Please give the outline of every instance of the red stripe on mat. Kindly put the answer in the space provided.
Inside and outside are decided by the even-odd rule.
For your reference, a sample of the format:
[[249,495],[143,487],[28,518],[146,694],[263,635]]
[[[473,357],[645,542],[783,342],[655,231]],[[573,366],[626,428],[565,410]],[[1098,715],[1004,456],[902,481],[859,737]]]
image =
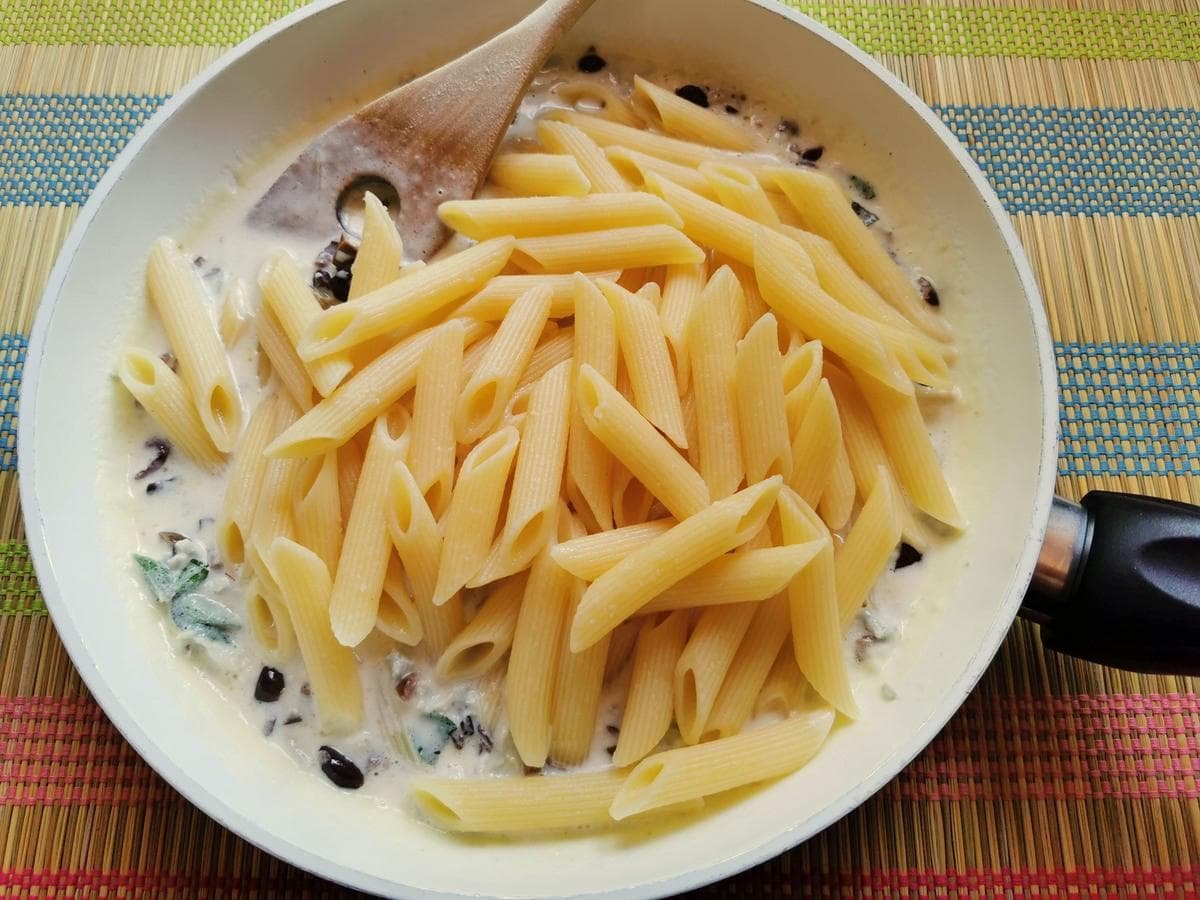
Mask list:
[[[798,873],[804,877],[793,879],[792,888],[796,896],[827,895],[834,890],[844,896],[856,896],[865,891],[892,892],[953,891],[971,897],[982,891],[1009,891],[1020,897],[1025,890],[1069,890],[1072,896],[1112,896],[1112,890],[1153,887],[1167,896],[1193,895],[1200,883],[1200,870],[1190,865],[1128,869],[1029,870],[1005,869],[967,869],[959,872],[916,869],[903,869]],[[26,890],[67,889],[116,889],[154,891],[186,889],[190,891],[294,889],[306,884],[323,884],[318,878],[295,870],[277,875],[235,876],[200,874],[76,870],[42,871],[23,869],[0,871],[0,886]]]
[[[1200,798],[1200,697],[1190,694],[1136,695],[1130,694],[1027,698],[971,698],[938,739],[886,789],[885,797],[919,801],[1138,798]],[[38,697],[0,697],[0,806],[114,804],[161,802],[175,796],[139,759],[91,700]]]

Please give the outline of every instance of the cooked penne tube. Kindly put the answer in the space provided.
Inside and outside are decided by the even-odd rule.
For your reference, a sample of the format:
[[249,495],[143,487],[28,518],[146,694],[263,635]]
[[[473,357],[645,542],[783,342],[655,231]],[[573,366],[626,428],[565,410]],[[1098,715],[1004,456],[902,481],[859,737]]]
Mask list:
[[867,403],[899,484],[918,508],[952,528],[961,529],[966,527],[966,521],[960,512],[943,474],[914,396],[895,392],[870,378],[855,378],[856,384]]
[[578,578],[587,581],[593,581],[628,555],[651,540],[662,535],[677,524],[674,519],[664,518],[606,531],[559,543],[551,551],[556,563]]
[[372,430],[349,518],[346,523],[342,549],[333,583],[329,613],[334,635],[345,646],[352,647],[361,642],[375,625],[391,548],[386,526],[388,518],[388,494],[393,468],[405,455],[408,439],[403,435],[409,424],[407,413],[399,407],[377,420]]
[[535,273],[557,273],[594,271],[614,268],[621,269],[698,262],[704,259],[704,252],[678,230],[667,225],[649,225],[551,236],[518,239],[512,254],[512,261],[523,270]]
[[[301,277],[290,254],[280,251],[264,266],[259,276],[259,284],[263,294],[264,306],[272,312],[293,347],[297,347],[307,327],[322,313],[321,307],[310,287]],[[353,369],[348,353],[336,353],[317,360],[301,360],[310,379],[322,397],[327,397]]]
[[708,607],[702,611],[676,665],[673,678],[674,713],[681,737],[689,745],[700,741],[717,696],[748,627],[758,608],[756,604],[733,604]]
[[668,344],[659,324],[658,310],[652,301],[641,295],[632,293],[609,281],[599,281],[598,285],[613,309],[622,357],[631,382],[638,411],[677,446],[686,450],[687,443],[674,368],[671,363]]
[[343,535],[338,479],[336,450],[307,460],[297,478],[293,514],[297,541],[317,554],[331,574],[336,572],[342,547]]
[[390,554],[381,594],[375,628],[399,644],[414,646],[422,641],[424,633],[420,615],[406,583],[405,573],[397,555],[394,552]]
[[[549,758],[559,765],[578,765],[586,759],[590,751],[596,729],[605,669],[611,635],[606,636],[590,647],[578,653],[572,652],[566,644],[569,638],[564,627],[561,631],[558,672],[555,683]],[[572,616],[586,585],[573,578],[566,621]],[[582,526],[575,530],[582,534]]]
[[886,567],[900,541],[903,517],[903,509],[896,490],[886,470],[881,469],[876,478],[874,486],[835,557],[835,570],[839,624],[843,632],[863,605],[872,586]]
[[752,150],[756,143],[749,132],[734,121],[724,118],[648,81],[640,76],[634,76],[633,106],[653,125],[672,135],[705,145],[736,151]]
[[560,99],[573,106],[581,109],[583,104],[587,104],[592,114],[633,127],[642,127],[642,121],[632,110],[626,100],[604,85],[591,80],[580,79],[556,85],[554,89]]
[[753,708],[781,647],[788,641],[790,626],[790,609],[787,593],[780,593],[758,605],[754,616],[739,645],[705,723],[702,740],[727,737],[739,733],[752,713]]
[[735,388],[742,453],[748,483],[754,483],[770,475],[792,476],[793,463],[784,389],[782,360],[778,347],[777,323],[773,315],[768,314],[757,320],[738,344],[735,361]]
[[332,586],[324,564],[313,552],[282,536],[272,540],[267,556],[271,576],[277,584],[291,616],[300,650],[305,663],[322,731],[333,733],[351,732],[359,727],[363,717],[363,693],[353,652],[334,637],[329,622],[329,605]]
[[576,406],[588,429],[675,517],[681,520],[706,508],[712,502],[703,479],[651,424],[590,366],[585,365],[580,369],[576,389]]
[[448,508],[442,522],[443,545],[433,598],[434,605],[442,605],[478,573],[486,561],[497,527],[503,496],[519,441],[518,431],[508,426],[492,434],[472,448],[460,467],[457,485],[451,495]]
[[217,544],[222,557],[226,562],[237,565],[245,560],[245,545],[249,536],[267,462],[262,452],[278,431],[277,416],[282,403],[278,395],[272,395],[260,402],[252,414],[232,460],[220,515],[217,522]]
[[821,382],[823,376],[824,358],[823,347],[820,341],[809,341],[788,352],[783,361],[783,377],[789,433],[794,436],[799,430],[802,420]]
[[[618,343],[615,317],[609,304],[592,281],[577,273],[575,280],[575,341],[572,378],[578,390],[579,369],[586,364],[602,378],[610,383],[616,380]],[[613,521],[611,489],[612,459],[607,449],[586,425],[577,403],[572,410],[566,465],[568,483],[575,486],[593,519],[600,529],[610,529]]]
[[640,616],[679,609],[763,601],[786,589],[789,583],[820,551],[820,543],[810,542],[786,546],[749,549],[719,557],[664,591],[640,609]]
[[628,694],[621,721],[619,734],[612,763],[619,768],[634,764],[656,748],[666,734],[673,717],[673,686],[674,670],[687,640],[689,616],[686,610],[680,610],[668,615],[656,623],[652,617],[645,620],[638,634]]
[[152,248],[146,268],[147,291],[162,322],[173,352],[178,360],[181,379],[187,387],[204,428],[216,449],[224,453],[232,451],[242,430],[242,406],[239,392],[196,271],[176,242],[168,238],[160,238]]
[[375,194],[368,191],[363,196],[364,202],[362,236],[352,267],[352,276],[349,291],[349,301],[354,301],[393,282],[399,277],[403,260],[403,244],[391,214]]
[[630,190],[628,184],[608,160],[596,142],[584,132],[570,124],[556,121],[541,120],[537,123],[536,130],[537,137],[542,146],[555,153],[566,154],[574,158],[584,174],[594,192],[617,193]]
[[610,808],[611,815],[618,820],[647,810],[669,806],[790,773],[802,767],[813,757],[832,729],[834,716],[831,710],[820,710],[794,717],[758,730],[697,745],[656,753],[642,760],[623,782]]
[[251,579],[246,592],[246,618],[249,631],[268,662],[276,666],[286,663],[294,656],[298,646],[294,627],[287,607],[275,588],[268,588],[263,580],[256,577]]
[[552,535],[556,509],[565,462],[570,403],[570,362],[563,362],[534,386],[517,456],[505,525],[483,570],[468,582],[468,586],[475,587],[514,573],[527,567]]
[[438,215],[446,225],[475,241],[509,234],[519,238],[661,224],[678,229],[682,224],[678,214],[659,198],[649,194],[625,191],[620,193],[596,193],[583,197],[489,198],[449,201],[439,205]]
[[736,490],[744,474],[737,409],[735,386],[736,353],[730,311],[740,300],[741,288],[729,267],[722,267],[713,275],[695,303],[687,328],[688,355],[691,366],[699,445],[699,470],[714,499],[726,497]]
[[203,467],[211,470],[220,467],[225,460],[213,443],[182,380],[159,358],[146,351],[135,348],[128,348],[122,352],[117,364],[117,373],[122,383],[134,398],[162,428],[170,441]]
[[701,163],[699,171],[708,181],[719,203],[736,213],[770,228],[779,228],[781,224],[780,218],[757,177],[749,170],[736,164],[712,162]]
[[218,321],[218,331],[222,341],[228,347],[234,346],[240,339],[250,321],[245,282],[240,278],[232,278],[224,294]]
[[879,380],[898,392],[912,393],[912,385],[894,357],[888,353],[877,325],[869,319],[847,310],[822,291],[816,282],[801,273],[798,259],[804,258],[804,251],[794,242],[769,239],[761,229],[755,240],[755,271],[763,297],[776,313],[806,334],[821,341],[825,348],[840,356],[847,364]]
[[424,348],[418,367],[413,404],[412,433],[408,455],[408,463],[413,476],[435,515],[440,515],[449,501],[453,485],[456,456],[454,406],[447,400],[459,394],[465,327],[461,320],[453,319],[439,326]]
[[[320,402],[269,445],[265,452],[269,456],[312,456],[340,447],[413,388],[424,347],[433,335],[433,329],[428,329],[402,341],[343,383],[334,394]],[[483,323],[471,322],[464,333],[464,345],[472,344],[490,330]]]
[[[707,281],[704,264],[699,264],[667,266],[659,314],[661,328],[671,350],[677,383],[681,394],[687,394],[690,383],[690,365],[687,352],[686,329],[691,313]],[[693,449],[689,439],[688,450]]]
[[637,620],[631,620],[616,628],[610,637],[608,657],[605,670],[605,683],[611,682],[623,672],[632,657],[639,630],[642,623]]
[[420,618],[424,642],[435,658],[441,655],[465,623],[461,595],[454,594],[439,606],[433,602],[443,541],[437,523],[402,456],[394,461],[384,493],[386,497],[386,526],[412,588],[413,599]]
[[794,655],[801,672],[824,699],[845,715],[855,718],[858,710],[850,688],[842,647],[845,628],[840,615],[832,541],[828,529],[807,503],[790,489],[783,489],[779,496],[780,529],[784,541],[805,544],[819,543],[820,550],[810,565],[794,579],[788,589]]
[[491,182],[517,195],[524,196],[585,196],[591,189],[591,183],[574,157],[566,154],[550,153],[500,153],[493,159],[488,175]]
[[612,824],[609,808],[624,777],[623,773],[609,771],[563,775],[532,775],[516,778],[477,777],[473,778],[440,778],[424,776],[413,779],[412,794],[418,811],[435,826],[454,832],[493,832],[507,834],[535,831],[555,830]]
[[710,200],[716,200],[716,194],[707,178],[693,167],[681,165],[622,146],[610,146],[605,149],[605,154],[622,175],[638,188],[644,188],[646,177],[651,173],[659,174],[674,183]]
[[878,474],[881,468],[892,476],[891,465],[868,406],[854,381],[843,370],[827,364],[824,369],[838,408],[842,426],[843,441],[851,470],[856,484],[856,493],[865,498],[871,494]]
[[656,501],[652,493],[625,467],[617,463],[614,467],[612,485],[612,503],[614,515],[614,524],[618,529],[646,521],[650,516],[650,512]]
[[817,509],[822,518],[832,531],[841,531],[850,520],[857,494],[856,485],[850,465],[844,439],[840,439],[835,445],[828,480],[821,495]]
[[515,245],[511,238],[499,238],[484,242],[429,264],[413,274],[400,278],[355,301],[326,309],[311,323],[297,348],[300,358],[310,361],[348,350],[381,335],[399,336],[413,333],[432,316],[463,296],[478,290],[506,264]]
[[916,286],[854,212],[838,185],[826,175],[803,167],[770,167],[762,170],[762,177],[776,185],[787,196],[810,230],[830,240],[859,275],[889,303],[925,332],[941,340],[947,340],[952,336],[948,324],[925,305]]
[[811,506],[816,506],[829,483],[841,439],[841,425],[836,403],[826,379],[822,379],[804,415],[792,445],[793,472],[788,484]]
[[775,500],[782,480],[776,477],[759,483],[714,504],[678,524],[629,554],[593,582],[584,594],[571,626],[571,649],[576,652],[590,646],[667,588],[729,550],[743,543],[760,530]]
[[439,677],[448,680],[463,680],[482,676],[503,659],[511,647],[516,627],[519,608],[526,589],[527,576],[522,572],[497,584],[468,624],[457,634],[438,658],[436,669]]
[[681,216],[683,233],[700,245],[711,248],[748,265],[754,265],[754,234],[762,227],[757,222],[703,196],[689,191],[657,173],[649,173],[646,177],[646,188],[664,199]]
[[[539,768],[546,762],[550,748],[554,689],[559,667],[569,600],[576,581],[570,574],[556,565],[550,555],[550,541],[542,540],[531,568],[523,600],[520,607],[509,660],[505,691],[511,736],[522,762],[527,766]],[[546,518],[550,533],[565,537],[570,533],[569,512],[556,504]]]
[[529,362],[517,383],[514,396],[522,391],[531,390],[533,385],[558,364],[573,358],[575,339],[573,324],[558,329],[548,337],[544,337],[531,354]]
[[549,111],[539,124],[539,138],[545,143],[541,133],[542,126],[551,123],[560,123],[570,125],[590,138],[593,142],[602,147],[617,145],[681,165],[695,167],[707,160],[739,161],[745,158],[737,154],[636,128],[626,126],[597,117],[570,110],[560,110]]
[[[556,275],[500,275],[493,278],[474,296],[459,308],[454,315],[488,322],[502,320],[515,302],[532,288],[544,285],[551,293],[550,319],[560,319],[575,315],[575,283],[576,273]],[[608,270],[589,276],[597,278],[617,278],[621,273],[617,270]]]
[[[272,541],[279,536],[292,537],[294,528],[292,494],[293,481],[299,472],[301,461],[293,459],[268,459],[264,468],[249,531],[249,541],[244,548],[246,558],[252,569],[263,579],[267,571],[266,556]],[[278,406],[275,419],[276,428],[285,428],[296,420],[298,410],[284,397],[276,394]]]
[[312,408],[314,388],[309,374],[272,310],[263,307],[255,318],[255,335],[261,350],[270,363],[271,369],[299,409],[306,411]]
[[809,694],[809,687],[796,662],[792,646],[786,645],[781,649],[765,681],[754,706],[754,715],[770,714],[786,716],[802,708]]

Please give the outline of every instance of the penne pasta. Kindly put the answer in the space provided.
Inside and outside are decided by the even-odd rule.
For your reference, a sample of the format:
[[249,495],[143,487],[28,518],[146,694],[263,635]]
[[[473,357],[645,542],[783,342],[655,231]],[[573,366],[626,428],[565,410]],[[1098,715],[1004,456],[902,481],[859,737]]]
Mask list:
[[574,157],[565,154],[551,153],[500,153],[493,159],[488,175],[492,183],[519,196],[585,196],[591,189],[591,183]]
[[553,549],[552,554],[555,562],[576,577],[591,582],[610,569],[626,556],[651,540],[662,535],[677,524],[674,519],[664,518],[573,539],[557,544]]
[[673,682],[675,667],[687,641],[689,618],[687,611],[681,610],[665,616],[660,622],[648,617],[638,633],[628,695],[622,716],[619,735],[613,757],[613,766],[624,767],[634,764],[656,748],[668,731],[674,715]]
[[757,320],[739,343],[736,351],[734,379],[742,454],[747,482],[751,484],[771,475],[792,476],[793,462],[784,389],[782,359],[779,352],[777,324],[773,315],[768,314]]
[[[578,391],[580,367],[587,365],[609,384],[616,380],[618,343],[615,317],[610,306],[593,282],[580,274],[574,276],[575,290],[575,341],[572,379]],[[569,433],[566,467],[569,484],[573,484],[599,529],[610,529],[613,521],[611,488],[612,460],[607,449],[586,425],[577,404],[573,407]]]
[[634,113],[625,99],[603,85],[591,80],[580,79],[556,85],[554,89],[560,99],[569,104],[578,108],[587,105],[592,113],[601,117],[633,127],[641,127],[641,120]]
[[391,549],[387,532],[389,487],[393,469],[405,456],[407,440],[403,435],[408,426],[408,415],[401,407],[377,420],[372,430],[345,531],[329,603],[329,614],[333,632],[339,642],[348,647],[356,646],[369,634],[376,621]]
[[363,717],[363,696],[355,659],[351,650],[334,638],[329,621],[329,605],[332,586],[324,565],[315,553],[282,536],[272,540],[267,556],[270,573],[277,584],[291,616],[300,650],[305,663],[322,731],[333,733],[351,732],[359,727]]
[[500,238],[482,243],[431,263],[414,273],[398,279],[354,301],[327,309],[311,322],[297,348],[298,355],[308,362],[351,349],[381,335],[393,335],[392,340],[414,333],[431,317],[465,295],[477,291],[507,263],[515,244],[511,238]]
[[787,774],[801,768],[813,757],[831,730],[834,717],[831,711],[820,710],[797,716],[755,731],[702,744],[656,753],[642,760],[622,783],[610,808],[611,815],[619,820],[648,810],[665,807]]
[[915,285],[853,211],[839,186],[826,175],[801,167],[772,167],[762,170],[762,176],[786,195],[810,230],[830,240],[859,275],[889,303],[925,332],[941,340],[949,339],[951,334],[948,324],[925,305]]
[[534,831],[553,830],[612,824],[609,809],[624,776],[616,771],[562,775],[533,775],[517,778],[498,779],[493,777],[455,778],[417,777],[412,782],[412,796],[420,814],[437,827],[454,832],[494,832],[508,834]]
[[217,522],[217,544],[222,557],[228,564],[239,565],[245,560],[245,545],[249,536],[267,462],[262,451],[277,432],[277,418],[281,402],[275,394],[261,401],[252,414],[232,460],[220,515]]
[[780,649],[788,641],[790,626],[790,609],[787,593],[780,593],[758,605],[733,658],[705,723],[702,740],[728,737],[740,732],[750,715]]
[[309,374],[272,310],[263,307],[255,318],[255,335],[262,352],[270,363],[270,368],[299,409],[306,411],[312,408],[314,389]]
[[[590,751],[595,732],[611,635],[607,636],[583,651],[575,653],[567,646],[568,636],[566,629],[562,627],[560,639],[563,645],[559,651],[559,663],[553,699],[550,751],[549,758],[559,765],[578,765],[586,759]],[[586,585],[573,578],[565,622],[572,616]],[[582,527],[575,529],[582,534]]]
[[638,411],[677,446],[686,450],[687,442],[678,389],[666,339],[660,327],[657,306],[640,294],[634,294],[609,281],[599,281],[598,285],[613,309],[622,357],[631,382]]
[[295,630],[288,609],[275,589],[267,587],[262,580],[255,578],[249,582],[246,595],[246,619],[249,631],[268,662],[277,666],[288,662],[295,654],[298,646]]
[[709,607],[703,610],[676,665],[673,678],[674,713],[681,737],[687,744],[696,744],[701,740],[711,711],[739,646],[757,610],[757,604],[733,604]]
[[733,305],[740,303],[740,289],[736,278],[728,267],[722,267],[708,282],[695,304],[687,326],[688,355],[691,367],[698,436],[699,470],[715,500],[725,497],[736,491],[744,475],[737,410],[735,384],[736,354],[730,312]]
[[403,261],[403,244],[394,220],[386,207],[375,194],[367,190],[363,196],[364,205],[363,214],[362,237],[353,263],[348,299],[352,302],[389,284],[399,278]]
[[785,546],[745,549],[741,552],[722,556],[667,589],[641,608],[640,614],[647,615],[679,609],[763,601],[783,591],[802,569],[809,564],[820,550],[820,544],[816,541]]
[[448,400],[459,393],[465,327],[461,320],[452,319],[437,328],[423,350],[417,370],[408,463],[414,478],[435,516],[443,512],[451,496],[456,458],[454,407]]
[[783,361],[782,372],[789,433],[794,436],[799,430],[804,416],[823,378],[824,358],[823,347],[820,341],[809,341],[788,352]]
[[724,553],[743,543],[760,530],[779,490],[780,478],[771,478],[715,503],[632,552],[590,584],[580,603],[571,626],[571,649],[576,652],[593,644],[668,587]]
[[605,230],[518,239],[512,254],[513,264],[530,273],[558,273],[596,271],[606,269],[618,269],[700,262],[704,257],[703,251],[678,230],[668,225],[650,225],[646,226],[614,228]]
[[708,179],[693,167],[681,165],[622,146],[610,146],[605,149],[605,154],[622,175],[636,187],[644,189],[647,176],[652,173],[663,176],[671,182],[711,200],[716,200],[716,195]]
[[[686,329],[691,313],[706,283],[706,273],[703,264],[667,266],[659,311],[660,326],[670,349],[677,382],[681,394],[686,394],[690,384],[690,367],[687,351]],[[688,450],[692,449],[691,438],[685,427]]]
[[148,352],[134,348],[126,348],[118,359],[117,374],[126,389],[164,431],[168,440],[205,468],[212,470],[222,466],[223,457],[211,439],[182,380],[159,358]]
[[792,445],[793,472],[788,484],[811,506],[817,506],[829,483],[841,440],[841,425],[837,407],[827,381],[822,379],[804,415]]
[[849,462],[844,440],[839,440],[836,444],[827,482],[823,491],[817,508],[819,513],[831,530],[838,531],[842,530],[850,520],[856,498],[856,485]]
[[874,486],[842,545],[835,555],[835,575],[837,587],[837,601],[840,629],[844,631],[864,604],[871,587],[885,569],[900,541],[903,517],[903,510],[895,488],[886,470],[881,469],[876,478]]
[[851,692],[842,647],[845,628],[840,613],[832,542],[827,527],[797,493],[785,488],[779,495],[780,528],[784,542],[806,544],[819,543],[821,549],[810,565],[788,587],[794,656],[800,670],[817,692],[838,711],[850,717],[857,717],[858,709]]
[[703,108],[638,76],[634,76],[633,107],[653,126],[675,136],[709,146],[738,151],[752,150],[756,143],[749,132],[740,125]]
[[299,543],[316,553],[331,574],[336,572],[342,547],[343,525],[338,484],[337,453],[333,450],[322,457],[315,457],[306,461],[297,478],[293,514],[296,538]]
[[527,575],[522,573],[498,583],[470,621],[450,642],[438,658],[436,669],[438,676],[446,680],[462,680],[479,677],[488,672],[502,660],[511,647],[516,627],[519,609],[526,590]]
[[[561,319],[575,315],[575,285],[576,273],[557,275],[500,275],[493,278],[471,299],[458,308],[455,315],[486,322],[502,320],[515,302],[532,288],[541,286],[549,289],[551,294],[550,319]],[[591,275],[595,278],[616,278],[621,274],[616,269]]]
[[703,479],[651,424],[590,366],[585,365],[580,369],[576,390],[576,408],[590,432],[679,520],[701,511],[710,504],[710,495]]
[[618,193],[596,193],[582,197],[489,198],[448,201],[439,206],[438,215],[447,226],[475,241],[506,235],[522,238],[662,224],[678,229],[682,224],[678,215],[658,197],[640,192],[625,192]]
[[232,278],[224,294],[218,321],[218,331],[221,339],[226,347],[232,347],[239,341],[250,321],[245,282],[240,278]]
[[470,451],[460,467],[457,485],[451,495],[448,508],[442,522],[443,546],[432,600],[435,605],[442,605],[478,573],[486,561],[497,527],[503,497],[519,441],[517,429],[507,426],[480,442]]
[[236,383],[197,274],[175,241],[162,237],[152,247],[146,270],[147,291],[162,322],[172,349],[179,363],[180,377],[187,388],[204,428],[216,449],[223,453],[232,451],[242,430],[242,405]]
[[410,646],[418,645],[425,635],[419,612],[407,586],[404,570],[397,555],[391,552],[389,559],[381,593],[375,626],[377,630],[398,643]]
[[636,128],[630,127],[598,117],[571,110],[552,110],[546,114],[539,124],[539,138],[545,143],[541,128],[546,124],[557,123],[569,125],[584,134],[600,147],[620,146],[684,166],[695,167],[707,160],[740,161],[745,157],[718,149]]
[[780,651],[763,685],[754,707],[754,715],[772,714],[785,717],[802,708],[808,694],[808,685],[799,669],[791,646],[784,646]]
[[728,163],[707,162],[700,165],[699,171],[708,181],[717,200],[721,205],[751,220],[768,227],[778,229],[782,222],[756,175],[744,167]]
[[[301,461],[292,459],[269,459],[263,469],[262,481],[255,504],[254,515],[250,528],[250,543],[245,548],[245,555],[254,570],[262,577],[267,570],[266,555],[272,541],[279,536],[292,537],[294,525],[292,496],[291,492],[294,480],[299,471]],[[281,396],[276,414],[276,427],[285,428],[296,420],[297,410]]]
[[573,358],[575,341],[574,326],[568,325],[555,331],[548,337],[543,337],[542,341],[535,347],[525,370],[518,380],[514,395],[523,391],[531,390],[533,385],[557,365]]
[[628,191],[629,186],[609,161],[595,141],[584,132],[571,124],[556,121],[542,120],[537,123],[536,130],[537,137],[542,146],[555,153],[566,154],[573,157],[583,172],[594,192],[617,193]]

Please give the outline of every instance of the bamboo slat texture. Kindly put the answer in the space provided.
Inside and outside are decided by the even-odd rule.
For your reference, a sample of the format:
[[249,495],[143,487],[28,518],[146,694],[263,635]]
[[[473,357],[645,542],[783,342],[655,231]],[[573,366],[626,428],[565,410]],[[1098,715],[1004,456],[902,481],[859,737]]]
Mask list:
[[[1130,490],[1200,503],[1200,0],[795,0],[794,4],[871,51],[930,103],[973,152],[1011,214],[1041,283],[1055,339],[1062,395],[1060,491],[1075,498],[1092,489]],[[142,763],[90,699],[54,633],[30,565],[16,491],[15,428],[19,382],[30,325],[55,254],[96,180],[134,130],[163,100],[229,46],[301,4],[298,0],[0,0],[0,271],[0,896],[224,897],[339,897],[345,892],[267,856],[198,813]],[[802,847],[701,894],[728,897],[1200,896],[1200,699],[1194,679],[1131,675],[1043,652],[1033,627],[1018,622],[982,683],[939,738],[876,798]]]

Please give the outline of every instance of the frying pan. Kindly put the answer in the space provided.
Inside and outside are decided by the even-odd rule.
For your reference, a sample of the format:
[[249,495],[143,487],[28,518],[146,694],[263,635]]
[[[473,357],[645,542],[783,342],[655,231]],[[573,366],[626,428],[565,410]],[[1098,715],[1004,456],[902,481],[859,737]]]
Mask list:
[[245,172],[280,169],[307,138],[348,108],[485,40],[530,10],[531,0],[322,0],[265,30],[223,57],[162,108],[114,163],[82,211],[51,276],[31,337],[20,400],[19,463],[22,500],[33,561],[57,631],[95,698],[138,752],[170,783],[211,816],[271,853],[331,879],[382,894],[425,897],[455,895],[640,897],[673,893],[728,876],[794,846],[850,811],[885,784],[934,737],[981,676],[1021,607],[1040,620],[1047,645],[1105,663],[1166,672],[1200,671],[1200,518],[1194,508],[1148,499],[1092,493],[1079,507],[1054,499],[1058,414],[1052,343],[1036,285],[1004,209],[964,150],[929,109],[882,67],[832,32],[784,8],[751,0],[601,0],[578,25],[570,41],[640,58],[697,79],[732,85],[797,119],[851,170],[872,180],[895,225],[896,242],[936,283],[960,346],[962,402],[944,466],[972,527],[921,563],[918,601],[903,637],[858,688],[862,720],[838,727],[812,764],[785,780],[708,803],[704,812],[661,829],[650,826],[521,840],[450,838],[361,792],[338,792],[257,737],[192,661],[170,653],[157,613],[140,595],[125,564],[132,537],[117,511],[124,460],[111,460],[112,359],[134,320],[146,314],[139,277],[148,246],[162,232],[186,237],[190,219],[240,189]]

